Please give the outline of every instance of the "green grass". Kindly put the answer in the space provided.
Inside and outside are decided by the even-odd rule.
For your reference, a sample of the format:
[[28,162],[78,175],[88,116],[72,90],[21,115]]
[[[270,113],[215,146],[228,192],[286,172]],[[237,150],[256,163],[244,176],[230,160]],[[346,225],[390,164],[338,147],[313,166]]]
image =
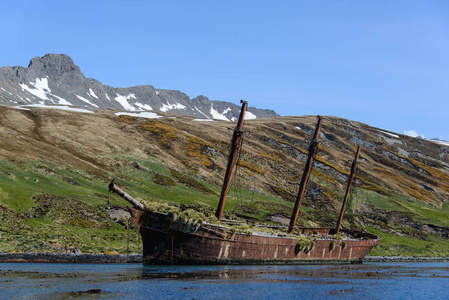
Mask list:
[[379,209],[391,212],[395,211],[407,213],[412,215],[414,220],[423,223],[444,227],[449,227],[449,203],[444,203],[442,207],[434,206],[409,196],[399,195],[392,197],[378,194],[368,190],[356,189],[356,198],[351,204],[353,207],[357,205],[363,205],[363,203],[370,204]]
[[[79,247],[85,253],[102,253],[106,251],[117,251],[124,254],[127,243],[127,230],[125,225],[113,223],[109,220],[99,228],[97,224],[91,228],[81,221],[61,218],[61,214],[67,212],[74,216],[76,206],[97,215],[108,216],[105,210],[107,202],[107,188],[109,181],[87,173],[81,170],[67,169],[52,164],[27,160],[7,161],[0,158],[0,205],[9,208],[7,212],[1,210],[0,219],[0,251],[32,251],[51,251],[49,243],[64,245],[66,244]],[[122,158],[123,165],[110,172],[105,172],[105,178],[118,178],[118,185],[136,199],[168,203],[200,204],[216,209],[220,187],[212,185],[197,178],[191,178],[216,193],[216,195],[201,192],[181,183],[171,187],[162,186],[152,182],[153,175],[157,173],[173,178],[169,170],[156,161],[132,157]],[[237,190],[233,188],[226,202],[225,211],[229,212],[243,203],[247,205],[254,204],[264,207],[263,203],[281,203],[285,201],[272,196],[267,196],[242,189]],[[50,195],[58,199],[59,203],[49,203],[53,207],[46,215],[33,216],[40,205],[34,200],[43,195]],[[141,252],[141,242],[135,227],[131,232],[131,251]],[[110,205],[129,206],[127,202],[111,193]],[[262,218],[270,211],[262,208],[262,214],[254,216]],[[64,224],[61,220],[69,220],[72,224]],[[86,205],[76,204],[78,200]],[[132,165],[137,162],[139,169]]]
[[382,236],[382,239],[379,245],[371,250],[370,255],[381,256],[422,256],[426,257],[443,256],[449,256],[449,240],[431,235],[427,236],[426,240],[401,236],[381,230],[368,227],[369,232]]
[[[122,162],[100,176],[80,170],[65,168],[54,164],[21,159],[10,161],[0,158],[0,252],[28,252],[57,251],[54,245],[64,245],[77,246],[85,253],[96,253],[113,252],[126,253],[127,241],[127,223],[115,223],[110,220],[105,208],[107,203],[107,187],[111,178],[118,178],[118,186],[135,198],[160,203],[196,204],[208,206],[214,211],[217,206],[221,187],[207,183],[191,174],[187,174],[184,183],[180,183],[173,177],[172,172],[155,159],[144,159],[140,157],[127,157],[116,155],[108,158]],[[348,206],[349,211],[361,208],[400,212],[412,217],[414,221],[445,227],[449,227],[449,204],[445,203],[441,209],[413,198],[400,195],[393,197],[378,194],[372,191],[355,188]],[[364,226],[371,232],[382,236],[381,244],[371,251],[370,255],[449,256],[449,240],[431,235],[425,236],[405,226],[388,229],[386,225],[382,224],[384,230],[369,224]],[[290,217],[293,207],[293,203],[273,195],[260,193],[232,186],[225,205],[225,213],[233,212],[261,220],[266,220],[269,215],[278,214]],[[326,212],[312,207],[305,198],[299,214],[298,224],[305,226],[322,222],[324,217],[334,221],[337,216],[328,216]],[[130,230],[130,252],[141,252],[141,240],[136,228]],[[49,202],[51,207],[40,215],[33,215],[43,207],[35,199],[42,199],[42,195],[52,195],[59,203]],[[172,179],[177,183],[173,186],[164,186],[153,182],[153,176],[157,173]],[[127,202],[115,195],[111,195],[111,205],[122,206],[130,206]],[[101,221],[91,223],[83,214],[88,212],[96,215]],[[196,188],[190,188],[189,183],[195,182]],[[64,217],[65,212],[77,218]],[[396,235],[391,229],[401,233]],[[206,190],[213,191],[214,195]]]
[[[0,168],[12,174],[14,177],[9,176],[4,173],[0,173],[0,192],[3,196],[1,202],[15,211],[22,213],[33,207],[34,203],[31,198],[39,194],[43,193],[66,197],[70,197],[88,203],[97,205],[101,202],[99,198],[92,195],[106,189],[107,193],[107,188],[99,189],[99,185],[105,184],[93,176],[86,174],[82,176],[83,172],[79,171],[75,172],[49,164],[23,160],[19,160],[20,167],[16,164],[0,159]],[[45,167],[55,172],[48,174],[38,171],[36,167]],[[74,185],[64,181],[64,178],[76,181],[79,185]],[[35,182],[36,178],[38,182]]]
[[419,220],[426,223],[444,227],[449,227],[449,211],[447,207],[448,202],[444,204],[442,208],[439,208],[413,198],[409,198],[401,203],[412,212],[419,216]]
[[385,195],[379,194],[373,191],[359,188],[354,188],[350,198],[350,202],[349,205],[355,206],[357,205],[370,204],[382,210],[391,211],[405,211],[406,209],[397,201],[393,198]]

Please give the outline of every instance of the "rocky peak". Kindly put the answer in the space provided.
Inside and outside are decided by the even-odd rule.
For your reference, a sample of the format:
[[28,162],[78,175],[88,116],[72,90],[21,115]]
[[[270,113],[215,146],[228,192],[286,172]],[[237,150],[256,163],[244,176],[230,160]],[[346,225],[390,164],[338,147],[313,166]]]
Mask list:
[[48,54],[42,57],[36,57],[31,60],[28,66],[28,72],[34,74],[32,75],[40,76],[44,75],[52,78],[63,75],[69,72],[77,72],[81,73],[80,68],[74,64],[73,60],[69,56],[62,54]]
[[[0,104],[11,106],[29,104],[55,104],[81,106],[92,109],[105,108],[113,108],[131,111],[140,110],[151,110],[175,113],[204,118],[227,120],[233,120],[238,118],[239,106],[229,102],[210,100],[204,96],[198,96],[192,100],[185,94],[178,90],[157,89],[150,85],[139,86],[124,88],[116,88],[104,85],[96,80],[86,78],[79,68],[69,56],[62,54],[47,54],[42,57],[36,57],[31,60],[27,68],[19,67],[0,67]],[[253,117],[263,118],[280,116],[271,110],[265,110],[249,107]]]
[[209,98],[206,97],[202,95],[198,96],[191,100],[196,103],[202,104],[206,103],[210,101]]
[[[27,69],[28,73],[28,77],[31,81],[36,78],[43,78],[47,77],[51,79],[56,82],[66,82],[73,86],[73,80],[76,80],[76,83],[80,83],[86,79],[82,73],[80,69],[69,56],[62,54],[47,54],[42,57],[36,57],[31,60],[29,64]],[[72,81],[71,83],[67,82],[68,80]]]

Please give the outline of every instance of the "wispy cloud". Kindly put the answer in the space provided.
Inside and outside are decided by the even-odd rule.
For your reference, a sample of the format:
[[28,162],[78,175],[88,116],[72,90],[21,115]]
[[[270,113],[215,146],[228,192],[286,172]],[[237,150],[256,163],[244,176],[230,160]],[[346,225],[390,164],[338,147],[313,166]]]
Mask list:
[[406,130],[405,129],[404,134],[412,137],[418,137],[425,138],[424,134],[421,134],[416,131],[417,130],[411,129],[413,130]]

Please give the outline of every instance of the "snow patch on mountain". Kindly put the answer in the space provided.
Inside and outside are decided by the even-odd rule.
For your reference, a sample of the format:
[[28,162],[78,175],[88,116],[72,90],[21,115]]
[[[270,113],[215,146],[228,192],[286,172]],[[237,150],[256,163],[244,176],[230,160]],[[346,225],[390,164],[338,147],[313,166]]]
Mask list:
[[13,107],[15,108],[25,110],[29,110],[29,108],[37,108],[56,109],[65,110],[70,111],[84,113],[95,113],[92,111],[88,110],[79,108],[71,107],[63,105],[54,105],[36,104],[32,104],[28,105],[24,105]]
[[60,97],[53,94],[49,94],[53,97],[57,98],[59,101],[59,103],[54,103],[56,102],[52,101],[53,103],[63,105],[71,105],[73,104],[68,101]]
[[12,93],[6,90],[2,87],[0,87],[0,89],[10,94],[10,95],[14,95]]
[[[36,78],[34,84],[33,82],[29,82],[29,84],[33,86],[35,88],[31,88],[27,85],[21,83],[19,84],[22,89],[22,91],[25,91],[43,100],[51,101],[52,103],[64,105],[72,105],[72,104],[63,98],[60,97],[51,93],[51,90],[48,84],[48,78],[46,77],[44,78]],[[55,98],[60,101],[57,103],[52,99],[49,98],[49,96]],[[31,100],[28,102],[32,102]]]
[[90,87],[89,91],[89,95],[90,95],[95,98],[98,99],[100,99],[98,97]]
[[214,120],[210,119],[195,119],[192,121],[205,122],[214,122]]
[[127,96],[125,96],[117,94],[117,97],[115,97],[115,100],[121,104],[126,110],[135,111],[136,109],[135,107],[128,103],[128,99],[129,100],[132,98],[136,98],[134,94],[130,94]]
[[216,110],[213,108],[213,104],[211,105],[210,114],[211,114],[213,119],[215,119],[229,121],[229,119],[224,115],[228,110],[229,109],[230,111],[230,108],[227,109],[221,114]]
[[167,103],[162,105],[162,107],[158,110],[165,112],[170,111],[168,110],[179,109],[185,110],[186,108],[185,106],[179,103],[171,104],[167,102]]
[[[169,111],[198,118],[203,118],[233,121],[237,119],[240,111],[239,106],[233,103],[216,100],[211,101],[206,96],[198,96],[192,100],[182,92],[174,90],[159,90],[150,85],[138,86],[126,88],[116,88],[104,85],[93,79],[86,78],[78,66],[76,66],[71,58],[63,54],[48,54],[43,57],[33,58],[28,67],[0,67],[0,104],[12,106],[31,104],[55,104],[71,106],[78,105],[93,108],[107,108],[133,111],[148,110],[169,112]],[[271,110],[251,108],[251,113],[246,114],[248,119],[280,116]]]
[[134,113],[128,112],[118,112],[114,114],[118,116],[122,115],[126,115],[130,116],[146,118],[153,119],[163,117],[153,112],[132,112]]
[[432,140],[428,140],[430,141],[441,145],[448,146],[449,146],[449,142],[444,140],[440,140],[430,139]]
[[399,139],[400,138],[399,135],[384,131],[380,130],[378,130],[380,133],[391,136],[392,137]]
[[209,119],[208,115],[204,113],[195,106],[194,107],[197,111],[203,115],[208,119]]
[[84,102],[85,102],[90,105],[98,108],[99,106],[95,104],[94,104],[87,99],[81,96],[77,95],[75,96],[77,97]]
[[245,120],[247,120],[256,119],[257,117],[256,115],[248,111],[245,113]]
[[35,82],[30,82],[30,84],[35,88],[30,88],[28,85],[24,84],[19,84],[22,89],[22,91],[25,91],[41,99],[45,100],[49,100],[47,96],[47,93],[51,91],[48,85],[48,79],[46,78],[36,78]]
[[142,109],[147,110],[153,110],[151,106],[147,104],[144,104],[137,102],[136,101],[135,105]]

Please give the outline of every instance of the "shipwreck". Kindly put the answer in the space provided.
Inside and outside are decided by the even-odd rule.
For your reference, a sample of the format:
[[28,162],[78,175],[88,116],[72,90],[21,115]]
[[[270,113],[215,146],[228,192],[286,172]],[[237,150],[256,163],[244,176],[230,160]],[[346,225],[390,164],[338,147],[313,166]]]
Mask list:
[[143,205],[118,187],[115,178],[109,185],[109,190],[119,195],[132,204],[130,209],[131,219],[141,234],[143,245],[143,264],[149,264],[302,264],[325,263],[360,263],[373,247],[379,244],[381,238],[377,235],[355,230],[341,228],[346,204],[354,177],[360,150],[358,146],[352,166],[340,214],[334,228],[304,228],[296,226],[297,219],[305,189],[313,163],[313,158],[316,150],[322,119],[319,115],[313,138],[310,144],[308,156],[288,229],[283,231],[278,228],[254,227],[249,231],[237,230],[223,219],[223,211],[241,138],[244,133],[243,126],[247,102],[242,100],[242,107],[237,125],[233,132],[232,142],[225,175],[218,206],[215,214],[217,222],[213,223],[206,220],[202,220],[192,223],[176,217],[172,214],[148,209]]

